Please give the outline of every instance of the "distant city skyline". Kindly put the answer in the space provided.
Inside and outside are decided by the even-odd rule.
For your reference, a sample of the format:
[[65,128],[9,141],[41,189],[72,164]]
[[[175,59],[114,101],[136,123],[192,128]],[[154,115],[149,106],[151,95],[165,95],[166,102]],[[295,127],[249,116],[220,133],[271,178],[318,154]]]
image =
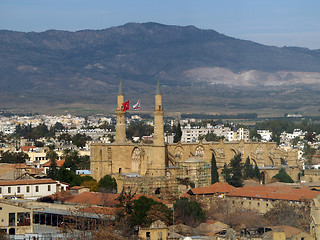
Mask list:
[[299,0],[228,0],[224,1],[208,0],[195,1],[191,0],[177,0],[173,1],[165,0],[157,1],[137,0],[133,1],[127,0],[115,1],[97,0],[93,1],[85,0],[0,0],[0,29],[28,32],[32,31],[39,32],[51,29],[73,31],[88,29],[98,30],[121,25],[130,22],[155,22],[170,25],[179,25],[183,26],[190,25],[203,29],[212,29],[231,37],[252,41],[267,45],[278,46],[293,46],[306,47],[312,49],[320,49],[320,1],[314,0],[303,1]]

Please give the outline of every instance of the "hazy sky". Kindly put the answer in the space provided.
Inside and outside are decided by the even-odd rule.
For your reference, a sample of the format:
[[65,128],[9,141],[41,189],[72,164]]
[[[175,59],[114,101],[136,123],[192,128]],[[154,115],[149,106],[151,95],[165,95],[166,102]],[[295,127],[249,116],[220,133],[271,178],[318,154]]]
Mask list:
[[0,0],[0,29],[4,29],[29,32],[34,31],[38,32],[53,29],[73,31],[87,29],[102,29],[122,25],[128,22],[156,22],[171,25],[192,25],[204,29],[212,29],[229,36],[253,41],[268,45],[281,46],[294,46],[307,47],[311,49],[320,49],[320,0],[314,0],[117,0],[110,1],[106,0]]

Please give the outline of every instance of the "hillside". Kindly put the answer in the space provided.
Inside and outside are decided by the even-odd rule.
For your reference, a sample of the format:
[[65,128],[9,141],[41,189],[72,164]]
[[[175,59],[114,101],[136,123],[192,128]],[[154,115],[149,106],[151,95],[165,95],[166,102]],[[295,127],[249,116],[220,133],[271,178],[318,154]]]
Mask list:
[[[306,106],[314,111],[301,95],[310,89],[316,94],[320,80],[320,50],[312,50],[296,47],[272,47],[229,37],[212,30],[202,30],[192,26],[171,26],[154,23],[129,23],[122,26],[101,30],[86,30],[74,32],[51,30],[39,33],[31,32],[26,33],[3,30],[0,31],[0,108],[38,110],[93,112],[110,112],[115,106],[115,95],[119,79],[123,79],[126,95],[131,98],[141,98],[146,104],[145,110],[151,110],[156,79],[160,79],[163,85],[169,111],[178,111],[187,104],[189,111],[208,111],[212,112],[229,110],[247,111],[252,109],[251,103],[258,91],[260,106],[258,110],[270,108],[269,97],[276,93],[272,98],[274,110],[281,111],[285,109],[306,110]],[[205,108],[208,101],[213,102],[214,109]],[[180,94],[189,94],[189,99],[179,98]],[[278,96],[279,87],[283,90]],[[242,105],[233,107],[234,103]],[[309,98],[314,106],[315,101]]]

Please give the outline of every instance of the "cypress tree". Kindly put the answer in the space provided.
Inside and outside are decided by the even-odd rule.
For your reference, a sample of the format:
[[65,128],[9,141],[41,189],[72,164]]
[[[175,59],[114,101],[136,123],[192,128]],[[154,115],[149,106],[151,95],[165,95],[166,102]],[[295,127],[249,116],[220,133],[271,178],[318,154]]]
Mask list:
[[174,139],[174,143],[176,143],[180,141],[181,141],[182,134],[180,122],[179,122],[175,131]]
[[231,172],[226,163],[225,162],[224,167],[222,170],[222,173],[224,176],[225,181],[228,183],[230,182],[231,178],[230,174]]
[[275,179],[279,181],[280,182],[290,183],[294,183],[294,182],[291,177],[287,174],[284,168],[281,168],[278,173],[279,174],[277,174],[271,178],[274,179]]
[[255,165],[253,172],[254,170],[254,178],[259,179],[257,180],[261,180],[262,177],[259,169],[257,165]]
[[219,176],[218,169],[216,163],[216,161],[214,153],[212,153],[211,166],[211,184],[213,184],[217,182],[219,182]]
[[252,163],[250,163],[250,159],[248,156],[244,165],[244,179],[250,179],[254,178],[254,171]]
[[241,154],[239,154],[235,156],[234,157],[230,162],[231,168],[231,178],[229,182],[229,184],[235,187],[241,187],[243,186],[242,181],[243,178],[242,173],[241,158]]

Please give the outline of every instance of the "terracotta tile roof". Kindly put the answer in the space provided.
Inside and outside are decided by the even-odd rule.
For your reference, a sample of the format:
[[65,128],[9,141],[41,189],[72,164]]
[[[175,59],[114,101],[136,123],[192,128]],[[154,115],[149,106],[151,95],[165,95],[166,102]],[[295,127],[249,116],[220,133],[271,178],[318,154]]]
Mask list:
[[92,192],[84,192],[73,196],[69,199],[68,199],[65,201],[71,203],[86,204],[90,205],[107,206],[115,206],[118,202],[116,199],[118,198],[119,194],[104,193]]
[[20,150],[21,149],[22,150],[20,151],[27,152],[31,149],[37,148],[34,146],[21,146]]
[[[119,203],[117,199],[119,196],[119,194],[106,193],[92,192],[85,192],[78,194],[71,197],[70,199],[66,200],[66,202],[82,204],[94,205],[101,206],[114,206]],[[153,196],[140,194],[136,194],[133,198],[133,200],[136,200],[142,196],[146,196],[147,198],[151,198],[156,201],[160,202],[164,204],[168,204],[168,202]]]
[[317,191],[313,191],[308,188],[301,188],[301,189],[289,187],[290,186],[254,186],[250,187],[246,187],[236,188],[227,194],[227,196],[232,197],[243,197],[254,198],[267,199],[282,200],[295,201],[299,201],[303,199],[308,200],[310,200],[316,197],[320,193]]
[[77,190],[85,188],[89,188],[90,187],[80,186],[73,186],[75,187],[71,187],[70,190]]
[[187,193],[190,195],[210,195],[220,193],[227,193],[235,189],[236,188],[226,183],[222,183],[218,182],[210,186],[206,187],[194,188],[190,189]]
[[51,179],[38,179],[36,180],[23,180],[7,181],[0,181],[0,186],[17,185],[27,185],[42,184],[57,183],[57,182]]
[[[56,160],[57,167],[62,167],[65,161],[64,159],[60,160]],[[50,167],[51,163],[51,161],[47,161],[47,162],[43,164],[43,167]]]

